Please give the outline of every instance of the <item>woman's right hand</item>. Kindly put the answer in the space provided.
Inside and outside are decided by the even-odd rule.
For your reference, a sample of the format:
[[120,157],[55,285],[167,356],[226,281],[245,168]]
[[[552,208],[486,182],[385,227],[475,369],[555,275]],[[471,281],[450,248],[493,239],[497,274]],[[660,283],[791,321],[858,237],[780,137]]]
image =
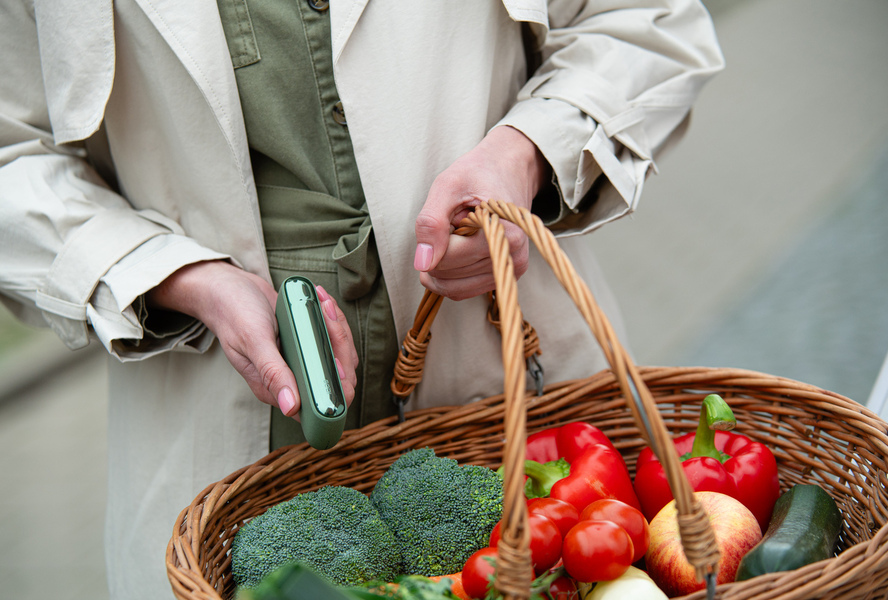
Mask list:
[[[300,401],[294,375],[280,353],[275,308],[278,293],[266,280],[224,261],[204,261],[180,268],[147,294],[149,306],[183,313],[202,321],[217,337],[228,360],[245,380],[257,398],[264,403],[278,407],[287,416],[298,418]],[[335,301],[326,291],[319,287],[318,292],[347,404],[354,400],[358,359],[351,332],[344,316]]]

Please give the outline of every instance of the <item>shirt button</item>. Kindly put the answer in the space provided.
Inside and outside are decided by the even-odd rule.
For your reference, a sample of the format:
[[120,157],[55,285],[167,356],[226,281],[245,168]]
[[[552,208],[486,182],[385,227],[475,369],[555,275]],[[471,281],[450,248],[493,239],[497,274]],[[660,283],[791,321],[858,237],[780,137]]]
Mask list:
[[308,0],[309,6],[315,10],[321,12],[326,11],[329,6],[328,0]]
[[332,113],[334,121],[340,125],[345,126],[347,125],[346,119],[343,106],[341,101],[337,101],[332,109]]

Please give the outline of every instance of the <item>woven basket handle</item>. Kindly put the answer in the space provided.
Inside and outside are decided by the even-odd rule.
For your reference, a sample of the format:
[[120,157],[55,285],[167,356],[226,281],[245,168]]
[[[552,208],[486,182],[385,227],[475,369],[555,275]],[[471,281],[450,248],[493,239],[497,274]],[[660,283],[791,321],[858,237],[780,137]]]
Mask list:
[[[426,290],[416,313],[413,325],[405,337],[394,368],[394,374],[390,387],[394,397],[393,401],[398,405],[400,420],[404,421],[403,408],[416,387],[422,379],[425,357],[431,337],[430,329],[444,298],[430,291]],[[538,394],[542,395],[543,383],[542,369],[535,359],[541,352],[539,338],[534,328],[526,321],[522,321],[522,328],[524,344],[524,357],[535,370],[533,374],[537,386]],[[495,292],[490,292],[487,319],[498,331],[502,330],[501,320]],[[470,235],[478,231],[474,228],[461,228],[456,231],[462,235]]]
[[[506,202],[491,200],[480,204],[463,222],[460,233],[481,229],[487,237],[493,266],[501,324],[504,373],[504,492],[503,525],[498,550],[496,588],[508,600],[527,600],[532,574],[530,559],[526,504],[524,500],[524,453],[526,440],[524,336],[513,265],[501,218],[520,227],[534,243],[578,308],[599,343],[625,398],[636,424],[662,464],[676,503],[679,528],[685,555],[696,570],[698,579],[708,581],[711,588],[719,557],[716,540],[703,507],[695,498],[653,397],[628,354],[619,341],[605,315],[548,228],[530,211]],[[427,292],[417,314],[419,345],[407,339],[399,361],[409,365],[415,375],[417,363],[421,377],[421,365],[430,336],[429,330],[441,303],[441,297]],[[403,391],[405,383],[398,378],[403,371],[396,367],[391,389]],[[417,380],[406,385],[416,386]]]

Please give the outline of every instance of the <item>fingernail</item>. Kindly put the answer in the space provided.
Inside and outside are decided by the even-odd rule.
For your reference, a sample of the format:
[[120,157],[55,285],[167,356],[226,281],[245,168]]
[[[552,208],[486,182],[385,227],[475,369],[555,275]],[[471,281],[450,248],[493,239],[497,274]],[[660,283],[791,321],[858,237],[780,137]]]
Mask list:
[[341,380],[345,379],[345,375],[344,370],[338,358],[334,358],[334,360],[340,380]]
[[419,243],[417,246],[414,261],[414,268],[419,271],[427,271],[431,266],[433,255],[433,249],[431,245],[424,243]]
[[279,407],[282,413],[286,415],[293,411],[296,403],[296,399],[294,393],[289,387],[285,387],[280,392],[277,399]]
[[318,285],[315,287],[320,301],[323,302],[329,299],[331,297],[330,296],[322,286]]
[[332,299],[328,299],[327,301],[323,302],[324,309],[329,319],[333,321],[337,321],[338,319],[335,307]]

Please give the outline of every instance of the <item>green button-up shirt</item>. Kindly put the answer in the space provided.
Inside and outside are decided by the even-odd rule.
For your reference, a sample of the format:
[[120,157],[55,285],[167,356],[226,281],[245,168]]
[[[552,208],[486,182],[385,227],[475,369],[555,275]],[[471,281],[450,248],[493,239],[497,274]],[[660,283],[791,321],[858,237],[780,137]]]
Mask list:
[[[345,314],[354,337],[359,357],[358,386],[355,401],[350,407],[346,426],[354,428],[395,413],[389,387],[398,344],[385,283],[382,277],[371,224],[347,126],[333,76],[329,14],[326,0],[217,0],[235,72],[245,121],[272,279],[276,286],[293,273],[306,276],[334,296]],[[272,409],[271,448],[304,441],[299,425]]]

